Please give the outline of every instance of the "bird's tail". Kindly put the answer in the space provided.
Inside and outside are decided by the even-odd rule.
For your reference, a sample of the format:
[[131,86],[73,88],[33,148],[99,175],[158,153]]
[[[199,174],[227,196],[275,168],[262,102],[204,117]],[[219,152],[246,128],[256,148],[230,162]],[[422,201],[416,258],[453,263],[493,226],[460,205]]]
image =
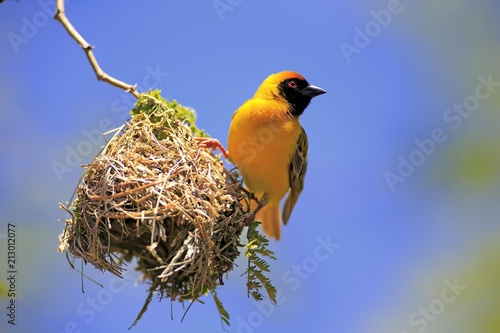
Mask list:
[[258,212],[256,216],[256,220],[262,221],[262,227],[264,231],[268,237],[272,237],[279,241],[280,237],[280,221],[279,206],[266,205]]

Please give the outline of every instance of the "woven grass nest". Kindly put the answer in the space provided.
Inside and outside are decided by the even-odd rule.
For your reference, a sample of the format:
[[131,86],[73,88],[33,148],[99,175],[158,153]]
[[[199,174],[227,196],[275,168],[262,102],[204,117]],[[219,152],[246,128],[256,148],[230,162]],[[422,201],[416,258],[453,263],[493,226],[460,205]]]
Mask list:
[[150,284],[149,295],[139,318],[145,310],[154,292],[174,300],[195,300],[222,283],[223,274],[233,269],[233,263],[239,254],[239,240],[249,209],[244,200],[246,196],[242,190],[238,175],[225,169],[223,163],[206,149],[199,149],[193,139],[193,135],[204,135],[194,125],[194,112],[174,102],[165,101],[157,91],[141,95],[132,113],[132,118],[107,144],[88,166],[76,191],[76,198],[66,209],[71,215],[60,238],[60,250],[91,264],[101,271],[107,271],[121,277],[123,271],[123,261],[132,262]]

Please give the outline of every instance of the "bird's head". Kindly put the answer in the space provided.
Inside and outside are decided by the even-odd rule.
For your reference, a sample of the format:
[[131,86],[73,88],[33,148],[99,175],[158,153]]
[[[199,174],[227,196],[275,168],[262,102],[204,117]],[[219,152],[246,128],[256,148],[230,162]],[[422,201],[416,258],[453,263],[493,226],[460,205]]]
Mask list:
[[306,79],[301,75],[295,72],[289,71],[283,71],[269,76],[265,79],[255,94],[254,98],[267,99],[278,99],[286,102],[289,106],[289,113],[297,117],[301,115],[310,102],[313,97],[326,93],[324,89],[315,86],[308,83]]

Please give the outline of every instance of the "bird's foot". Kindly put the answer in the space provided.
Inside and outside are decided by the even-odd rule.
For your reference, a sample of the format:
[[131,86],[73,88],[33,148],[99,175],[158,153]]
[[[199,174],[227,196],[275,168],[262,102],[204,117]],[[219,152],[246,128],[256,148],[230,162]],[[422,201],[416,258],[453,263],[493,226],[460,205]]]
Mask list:
[[255,219],[257,214],[265,205],[268,202],[267,195],[264,194],[261,198],[260,201],[255,198],[252,193],[253,199],[254,199],[258,201],[258,204],[254,211],[249,214],[244,220],[243,222],[245,226],[250,226],[250,225]]
[[254,200],[258,203],[259,203],[259,199],[255,196],[255,194],[244,187],[241,188],[241,189],[247,196],[249,200]]
[[193,139],[196,141],[199,148],[206,148],[210,149],[215,150],[219,149],[226,159],[229,157],[228,153],[219,140],[212,138],[201,137],[197,137]]
[[253,211],[251,214],[246,217],[243,221],[244,226],[248,227],[248,226],[252,225],[251,224],[255,219],[256,214]]

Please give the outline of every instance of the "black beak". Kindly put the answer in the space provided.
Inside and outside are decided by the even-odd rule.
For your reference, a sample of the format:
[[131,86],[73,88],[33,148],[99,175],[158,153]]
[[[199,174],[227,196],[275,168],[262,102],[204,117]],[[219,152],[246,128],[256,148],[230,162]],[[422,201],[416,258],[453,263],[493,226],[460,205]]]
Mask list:
[[319,95],[326,93],[326,91],[325,90],[321,88],[310,84],[304,88],[303,88],[301,92],[303,96],[307,96],[312,98]]

